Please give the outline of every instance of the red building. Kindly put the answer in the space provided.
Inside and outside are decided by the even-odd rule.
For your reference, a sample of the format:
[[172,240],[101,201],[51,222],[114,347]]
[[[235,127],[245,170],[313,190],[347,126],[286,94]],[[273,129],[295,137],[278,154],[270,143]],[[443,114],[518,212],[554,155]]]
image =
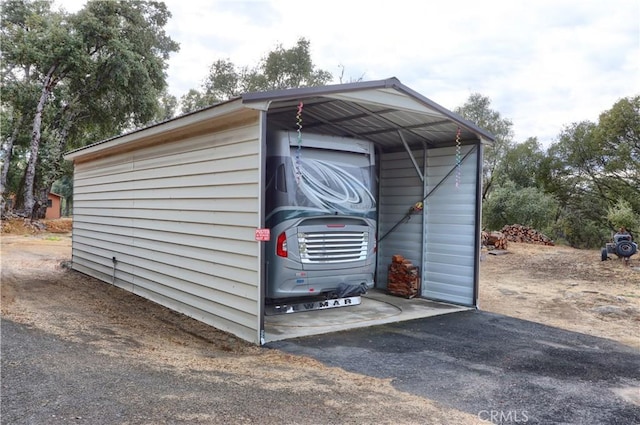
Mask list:
[[61,200],[62,196],[51,192],[48,195],[46,212],[45,219],[57,219],[61,217]]

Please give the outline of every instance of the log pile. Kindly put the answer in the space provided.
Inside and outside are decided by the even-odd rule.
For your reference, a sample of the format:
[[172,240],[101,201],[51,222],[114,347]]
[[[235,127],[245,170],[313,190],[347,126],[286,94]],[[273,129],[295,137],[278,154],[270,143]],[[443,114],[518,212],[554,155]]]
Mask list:
[[392,262],[389,267],[388,276],[387,290],[389,294],[409,298],[413,298],[419,295],[420,288],[419,271],[417,266],[413,265],[411,261],[406,259],[401,255],[393,255]]
[[505,225],[501,231],[508,241],[535,244],[553,246],[554,242],[549,238],[540,232],[530,227],[517,224],[512,225]]
[[505,235],[501,232],[488,232],[482,231],[482,245],[488,248],[496,249],[501,250],[506,250],[508,245],[508,241]]

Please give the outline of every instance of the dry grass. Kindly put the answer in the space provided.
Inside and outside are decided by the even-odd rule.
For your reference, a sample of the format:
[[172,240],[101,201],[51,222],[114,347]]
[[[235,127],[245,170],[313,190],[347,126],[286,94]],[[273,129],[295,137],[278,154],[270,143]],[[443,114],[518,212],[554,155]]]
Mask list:
[[480,309],[579,332],[616,340],[625,344],[640,348],[640,255],[632,256],[629,268],[618,258],[602,262],[599,250],[579,250],[564,246],[547,246],[518,243],[510,243],[506,255],[484,255],[481,264]]
[[59,218],[61,219],[49,220],[43,220],[43,224],[45,225],[47,232],[54,233],[70,233],[72,230],[72,226],[73,222],[72,218]]
[[32,221],[28,219],[17,217],[13,217],[11,218],[3,219],[0,226],[0,233],[4,234],[19,235],[25,235],[45,233],[70,233],[72,230],[72,226],[73,220],[70,218],[64,218],[48,220],[40,220]]

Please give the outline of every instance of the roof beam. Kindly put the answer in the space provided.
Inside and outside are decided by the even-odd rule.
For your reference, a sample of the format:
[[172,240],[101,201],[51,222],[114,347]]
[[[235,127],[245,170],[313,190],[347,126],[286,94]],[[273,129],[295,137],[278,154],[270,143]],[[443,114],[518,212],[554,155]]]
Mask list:
[[[321,125],[325,125],[339,129],[340,131],[350,135],[355,138],[359,138],[360,136],[359,134],[352,131],[340,125],[336,125],[333,120],[327,120],[319,116],[313,112],[308,110],[303,112],[308,116],[318,121]],[[314,125],[313,123],[306,126],[307,127],[311,127],[319,125],[319,124]]]
[[[370,116],[374,116],[388,124],[394,127],[389,131],[394,130],[398,130],[405,129],[405,127],[400,126],[396,123],[389,119],[383,116],[378,115],[361,105],[354,103],[353,107],[361,111]],[[410,129],[406,130],[421,140],[429,147],[434,147],[433,141],[429,140],[414,132]]]

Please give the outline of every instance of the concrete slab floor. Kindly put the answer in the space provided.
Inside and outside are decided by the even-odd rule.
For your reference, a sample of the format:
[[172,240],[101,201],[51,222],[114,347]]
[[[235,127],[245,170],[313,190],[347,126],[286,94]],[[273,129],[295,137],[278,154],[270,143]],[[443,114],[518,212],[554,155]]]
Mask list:
[[472,310],[472,308],[417,298],[410,299],[389,295],[384,291],[374,289],[362,296],[362,301],[359,305],[320,310],[265,316],[265,342],[270,342],[306,336],[322,334],[350,329],[404,321],[462,311]]

